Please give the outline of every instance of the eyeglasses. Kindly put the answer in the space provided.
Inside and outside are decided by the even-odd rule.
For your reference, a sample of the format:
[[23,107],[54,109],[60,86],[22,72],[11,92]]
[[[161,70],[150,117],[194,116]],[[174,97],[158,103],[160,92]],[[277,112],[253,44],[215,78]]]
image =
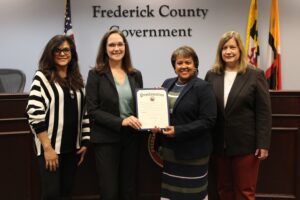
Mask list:
[[126,43],[120,42],[116,43],[110,43],[106,45],[110,48],[114,48],[117,47],[122,48],[126,45],[124,44]]
[[71,52],[72,51],[68,48],[67,48],[59,49],[61,48],[56,48],[54,51],[55,55],[61,55],[62,52],[64,55],[69,55]]

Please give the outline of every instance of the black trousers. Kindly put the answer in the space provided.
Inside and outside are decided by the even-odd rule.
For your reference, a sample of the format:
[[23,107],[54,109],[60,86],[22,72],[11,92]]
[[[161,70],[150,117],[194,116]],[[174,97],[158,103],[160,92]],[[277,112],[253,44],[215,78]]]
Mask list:
[[79,156],[75,153],[67,153],[59,155],[59,168],[55,172],[51,172],[45,169],[45,162],[44,155],[38,156],[39,165],[40,169],[41,176],[42,194],[42,200],[67,200],[71,199],[72,187],[73,187],[74,179],[77,168],[77,163],[79,160]]
[[137,134],[137,133],[124,133],[121,141],[117,143],[100,143],[94,144],[94,146],[96,161],[97,171],[99,179],[98,179],[100,191],[100,200],[132,200],[136,199],[136,179],[137,169],[138,147],[138,140],[137,135],[133,137],[129,134]]

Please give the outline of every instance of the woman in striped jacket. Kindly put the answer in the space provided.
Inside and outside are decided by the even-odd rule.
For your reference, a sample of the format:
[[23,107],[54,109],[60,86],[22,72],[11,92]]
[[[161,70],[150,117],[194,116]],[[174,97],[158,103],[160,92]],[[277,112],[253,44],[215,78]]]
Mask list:
[[73,180],[77,166],[82,163],[90,137],[89,121],[85,108],[85,93],[83,80],[79,70],[78,58],[74,42],[70,37],[62,35],[56,35],[48,42],[40,59],[39,64],[39,68],[35,75],[32,84],[27,107],[28,120],[32,130],[35,135],[35,141],[42,179],[42,191],[43,199],[59,199],[57,198],[71,199],[71,193]]

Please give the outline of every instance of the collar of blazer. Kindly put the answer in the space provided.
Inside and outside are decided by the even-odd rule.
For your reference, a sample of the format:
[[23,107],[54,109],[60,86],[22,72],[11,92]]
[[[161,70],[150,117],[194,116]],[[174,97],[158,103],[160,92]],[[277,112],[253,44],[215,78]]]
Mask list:
[[115,88],[116,90],[116,88],[113,76],[111,71],[109,67],[109,70],[108,70],[104,73],[107,78],[113,86]]
[[[238,98],[239,93],[242,92],[243,87],[244,87],[248,80],[250,76],[249,70],[247,70],[244,74],[238,73],[230,91],[227,101],[226,108],[225,106],[224,112],[229,113]],[[224,105],[224,75],[222,76],[223,78],[222,85],[223,87],[221,87],[223,95],[222,94],[223,104]]]
[[[185,95],[192,87],[197,80],[198,79],[197,76],[192,77],[189,81],[188,81],[186,86],[184,87],[176,101],[174,105],[173,112],[175,111],[177,106]],[[170,79],[170,81],[163,86],[168,89],[166,90],[169,91],[177,81],[178,79],[178,77]]]
[[[134,73],[130,74],[126,73],[127,76],[130,84],[132,94],[134,103],[135,105],[135,92],[136,94],[135,90],[137,86],[136,85],[134,77]],[[107,78],[112,85],[112,86],[117,93],[117,90],[113,76],[111,70],[108,70],[108,71],[104,73]]]
[[[110,82],[112,84],[115,86],[115,82],[113,76],[113,75],[110,69],[108,70],[104,73],[107,78]],[[133,87],[135,83],[134,77],[134,73],[130,74],[126,73],[127,76],[130,83],[131,87]]]

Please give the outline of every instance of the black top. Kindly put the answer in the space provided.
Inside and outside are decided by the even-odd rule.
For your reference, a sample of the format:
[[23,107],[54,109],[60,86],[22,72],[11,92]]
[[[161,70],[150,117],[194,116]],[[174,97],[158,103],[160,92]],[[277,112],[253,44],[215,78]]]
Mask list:
[[62,141],[61,149],[61,153],[67,153],[75,150],[76,148],[76,144],[77,128],[76,124],[78,120],[78,114],[77,109],[76,96],[74,93],[74,91],[66,87],[63,87],[64,95],[64,111],[65,115],[64,122],[62,138],[61,143]]

